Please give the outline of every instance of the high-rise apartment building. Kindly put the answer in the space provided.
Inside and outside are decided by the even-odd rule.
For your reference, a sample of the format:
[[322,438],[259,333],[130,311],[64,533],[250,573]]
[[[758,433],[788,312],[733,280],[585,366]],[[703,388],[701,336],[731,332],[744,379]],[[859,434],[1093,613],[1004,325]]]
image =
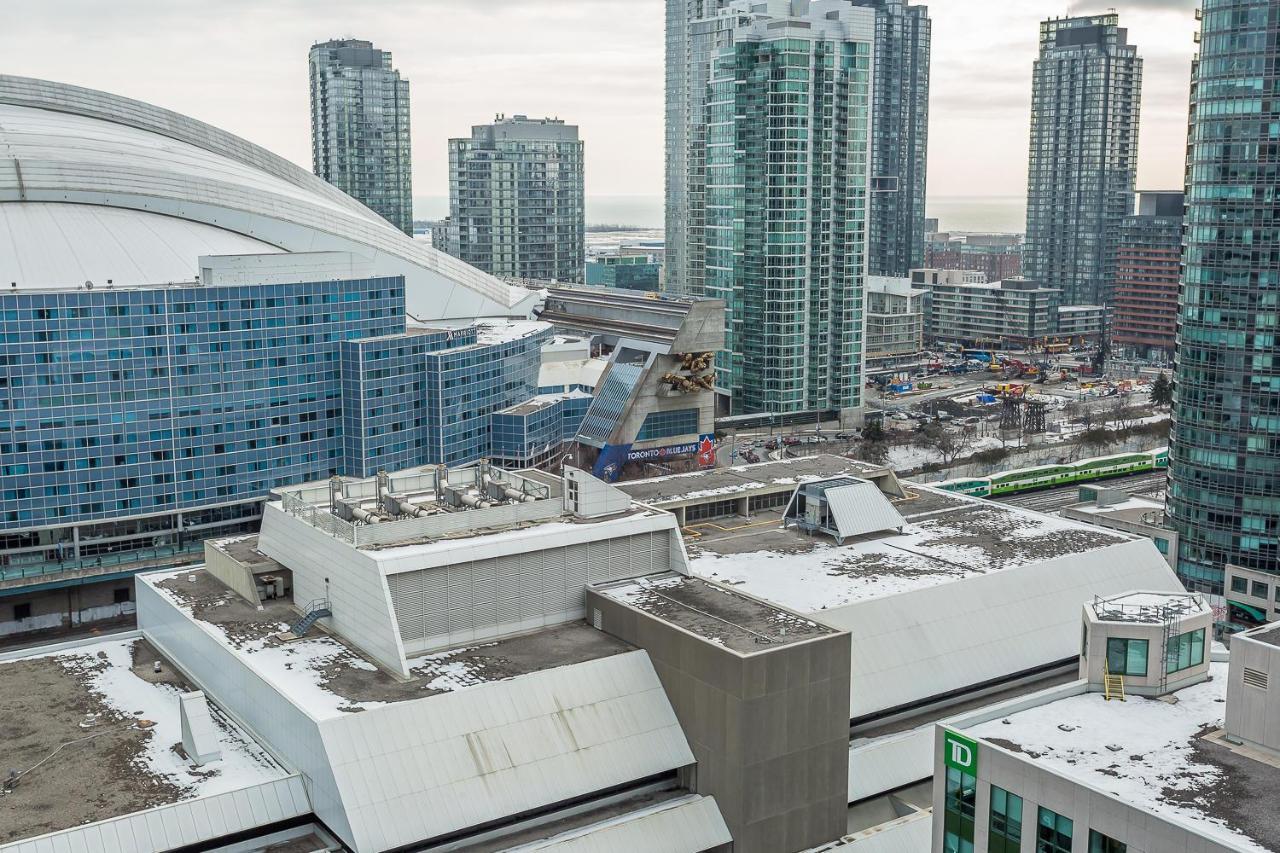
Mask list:
[[1109,285],[1114,279],[1115,251],[1120,222],[1131,210],[1137,157],[1142,61],[1114,13],[1043,21],[1040,28],[1040,54],[1034,65],[1026,233],[1022,270],[1027,277],[1062,291],[1062,304],[1102,304],[1109,301]]
[[731,0],[666,0],[666,226],[665,230],[667,251],[666,289],[681,295],[702,295],[704,269],[702,205],[694,206],[694,200],[701,200],[705,194],[705,169],[704,152],[706,125],[704,112],[713,59],[719,49],[731,43],[735,18],[718,14]]
[[717,388],[728,393],[733,413],[832,411],[854,414],[862,407],[864,281],[867,267],[866,249],[875,12],[840,0],[770,0],[766,3],[733,3],[722,13],[734,21],[732,44],[716,55],[705,111],[705,141],[694,149],[706,162],[705,192],[688,194],[690,221],[705,220],[706,229],[689,231],[689,250],[705,255],[705,295],[726,301],[725,349],[717,358]]
[[487,272],[505,279],[571,282],[582,282],[585,262],[584,149],[577,127],[556,119],[530,119],[521,114],[509,118],[500,116],[491,124],[474,126],[470,137],[449,140],[450,199],[449,238],[447,252]]
[[[872,152],[873,194],[868,208],[869,273],[902,277],[924,263],[924,216],[931,26],[926,7],[909,5],[903,0],[845,0],[849,4],[875,10],[874,73],[875,80]],[[732,0],[666,0],[666,289],[686,295],[702,295],[706,276],[705,240],[706,148],[706,99],[714,59],[719,51],[731,45],[738,22],[757,14],[773,15]],[[732,15],[721,13],[733,5]]]
[[852,0],[853,4],[876,9],[875,68],[871,191],[868,222],[868,252],[870,275],[901,277],[924,263],[925,210],[931,25],[926,6],[911,6],[904,0]]
[[1217,0],[1205,3],[1198,58],[1193,67],[1188,154],[1186,228],[1177,348],[1170,487],[1166,517],[1180,535],[1178,571],[1187,585],[1221,593],[1226,564],[1280,574],[1280,359],[1275,342],[1280,315],[1280,233],[1276,226],[1276,197],[1280,184],[1275,166],[1280,104],[1263,93],[1280,55],[1274,40],[1276,5],[1266,0]]
[[1183,192],[1141,192],[1138,197],[1136,212],[1122,221],[1118,243],[1111,326],[1112,347],[1125,349],[1144,357],[1171,358],[1174,350],[1177,320],[1184,196]]
[[313,167],[315,174],[363,203],[405,233],[412,235],[412,211],[409,84],[392,65],[392,53],[374,48],[370,41],[343,39],[314,44],[309,52]]

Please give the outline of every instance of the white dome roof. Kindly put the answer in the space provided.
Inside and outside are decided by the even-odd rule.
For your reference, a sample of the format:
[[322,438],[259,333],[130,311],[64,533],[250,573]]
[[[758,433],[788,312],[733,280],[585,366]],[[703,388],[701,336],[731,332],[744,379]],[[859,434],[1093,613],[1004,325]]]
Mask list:
[[259,240],[205,224],[153,213],[83,204],[38,203],[0,203],[0,293],[17,283],[18,289],[80,287],[88,280],[96,285],[130,286],[190,282],[198,276],[196,259],[202,255],[279,253],[280,249]]
[[[354,199],[295,165],[224,131],[169,111],[102,92],[27,78],[0,76],[0,290],[15,280],[22,286],[77,286],[88,280],[112,278],[119,287],[195,278],[200,254],[337,251],[352,252],[372,260],[376,275],[405,275],[407,312],[421,320],[528,314],[537,298],[405,235]],[[39,258],[49,251],[69,252],[70,258]]]

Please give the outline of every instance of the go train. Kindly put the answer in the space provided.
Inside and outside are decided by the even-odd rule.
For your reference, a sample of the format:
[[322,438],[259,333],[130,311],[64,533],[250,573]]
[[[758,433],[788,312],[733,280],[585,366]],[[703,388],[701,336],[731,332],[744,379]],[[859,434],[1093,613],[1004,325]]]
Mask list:
[[978,497],[988,497],[1062,486],[1151,471],[1166,470],[1169,466],[1169,449],[1165,447],[1154,450],[1099,457],[1062,465],[1045,465],[1003,472],[986,477],[960,478],[932,484],[937,488]]

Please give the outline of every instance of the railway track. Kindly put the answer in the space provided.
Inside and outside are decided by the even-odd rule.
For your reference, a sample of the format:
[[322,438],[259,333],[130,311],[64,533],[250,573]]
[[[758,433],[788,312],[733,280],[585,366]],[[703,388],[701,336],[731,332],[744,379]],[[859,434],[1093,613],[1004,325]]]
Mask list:
[[1166,471],[1144,473],[1104,480],[1094,481],[1046,490],[998,497],[993,500],[1042,512],[1054,512],[1078,501],[1078,493],[1080,485],[1096,485],[1118,489],[1133,494],[1145,494],[1162,487],[1166,479]]

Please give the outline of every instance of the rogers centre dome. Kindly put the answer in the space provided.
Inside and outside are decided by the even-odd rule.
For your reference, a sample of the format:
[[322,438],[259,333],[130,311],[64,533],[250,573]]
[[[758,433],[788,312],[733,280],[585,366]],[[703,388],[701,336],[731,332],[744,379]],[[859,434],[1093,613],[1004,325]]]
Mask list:
[[298,166],[247,141],[199,121],[145,103],[94,90],[28,78],[0,75],[0,288],[74,288],[86,285],[142,286],[196,280],[199,256],[311,252],[349,252],[371,260],[375,275],[404,275],[407,313],[424,321],[489,316],[529,316],[539,294],[515,287],[409,237],[357,201]]

